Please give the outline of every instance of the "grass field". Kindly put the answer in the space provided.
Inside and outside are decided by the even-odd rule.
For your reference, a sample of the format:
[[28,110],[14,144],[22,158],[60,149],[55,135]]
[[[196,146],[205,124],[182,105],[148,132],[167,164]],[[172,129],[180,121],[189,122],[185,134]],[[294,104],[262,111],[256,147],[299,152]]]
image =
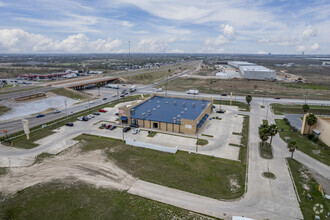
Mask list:
[[[302,105],[292,105],[278,104],[272,103],[271,106],[273,110],[273,111],[276,115],[291,114],[304,114],[303,110],[302,109]],[[319,114],[324,115],[330,115],[330,106],[321,106],[309,105],[310,109],[309,109],[308,113],[313,113],[319,115]]]
[[[179,73],[184,70],[188,68],[192,68],[196,63],[194,61],[193,63],[189,63],[173,65],[169,66],[164,66],[157,70],[150,70],[145,73],[131,76],[130,80],[129,77],[123,77],[125,78],[130,82],[128,83],[141,84],[151,84],[156,82],[162,80],[166,79],[166,77],[170,77],[174,75],[175,73]],[[170,72],[168,71],[170,68]]]
[[266,142],[265,145],[265,147],[262,146],[262,142],[260,142],[259,145],[259,154],[261,158],[267,159],[271,159],[273,158],[273,154],[272,149],[269,143]]
[[0,167],[0,176],[6,174],[7,173],[7,169],[2,167]]
[[[300,204],[300,208],[305,219],[314,219],[315,213],[313,209],[316,204],[323,204],[323,213],[318,215],[323,219],[327,219],[326,215],[330,210],[330,204],[329,200],[323,198],[321,192],[318,191],[318,187],[319,185],[315,179],[311,175],[305,166],[293,159],[288,159],[289,166],[299,195],[301,201]],[[307,193],[311,194],[312,200],[307,199]]]
[[207,219],[208,217],[185,210],[130,194],[126,192],[102,188],[96,188],[83,182],[67,183],[59,181],[54,181],[47,184],[37,185],[18,192],[13,196],[0,203],[0,219]]
[[329,86],[321,85],[317,84],[301,83],[284,83],[280,84],[280,85],[291,88],[302,89],[319,90],[326,90],[330,89]]
[[6,106],[1,106],[0,104],[0,115],[2,115],[10,111],[12,109]]
[[50,91],[58,95],[67,97],[72,99],[81,100],[87,100],[90,96],[88,94],[82,93],[81,92],[68,89],[64,88],[60,88]]
[[[295,140],[297,144],[299,150],[312,157],[330,166],[330,148],[320,141],[316,142],[310,141],[307,137],[302,135],[298,132],[294,132],[290,130],[288,130],[288,126],[286,125],[282,119],[276,119],[275,122],[279,129],[279,134],[282,139],[285,140],[285,137],[289,137],[291,140]],[[284,128],[284,131],[281,130],[281,128]]]
[[314,89],[315,87],[307,89],[298,89],[290,86],[295,84],[290,83],[289,86],[282,84],[284,83],[265,81],[260,80],[240,79],[209,79],[186,77],[181,77],[168,83],[168,89],[175,91],[185,91],[189,89],[198,89],[202,93],[220,94],[223,93],[230,94],[231,91],[234,97],[237,95],[244,96],[249,95],[261,97],[271,97],[292,98],[301,97],[301,99],[307,98],[308,99],[329,99],[330,95],[330,89],[324,89],[318,90]]
[[196,143],[198,145],[203,145],[201,146],[206,145],[208,144],[208,141],[204,139],[198,139]]
[[127,146],[123,141],[109,138],[86,135],[81,135],[75,140],[83,141],[82,150],[86,151],[98,149],[105,149],[108,157],[119,166],[135,177],[143,180],[162,185],[217,199],[232,199],[237,198],[243,195],[245,186],[245,165],[241,162],[212,157],[208,156],[179,151],[175,154],[168,153],[152,150]]

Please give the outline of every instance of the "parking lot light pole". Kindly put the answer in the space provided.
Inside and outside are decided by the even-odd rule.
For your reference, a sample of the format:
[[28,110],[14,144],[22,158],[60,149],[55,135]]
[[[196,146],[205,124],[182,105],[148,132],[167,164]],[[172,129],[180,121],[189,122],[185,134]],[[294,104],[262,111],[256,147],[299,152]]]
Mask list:
[[66,110],[67,120],[68,118],[67,105],[67,104],[66,100],[64,101],[65,103]]
[[121,119],[122,131],[122,138],[124,142],[124,132],[123,121]]

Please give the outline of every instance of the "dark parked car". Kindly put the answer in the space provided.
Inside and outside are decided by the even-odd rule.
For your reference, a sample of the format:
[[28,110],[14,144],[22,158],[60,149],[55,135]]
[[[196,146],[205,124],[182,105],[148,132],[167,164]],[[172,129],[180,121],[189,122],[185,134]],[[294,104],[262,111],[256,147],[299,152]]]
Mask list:
[[280,97],[276,97],[273,99],[280,99]]
[[109,129],[113,126],[111,125],[107,125],[103,128],[108,129]]
[[70,122],[69,122],[64,125],[72,127],[74,126],[74,123]]
[[114,114],[117,116],[120,114],[117,112]]
[[221,96],[227,96],[227,94],[221,94]]
[[123,94],[121,95],[119,96],[121,97],[125,97],[125,95]]
[[100,115],[100,112],[94,112],[93,115]]
[[88,121],[90,119],[86,116],[84,116],[82,120],[84,121]]
[[123,128],[123,132],[126,132],[130,130],[132,128],[128,127],[124,127],[126,128]]
[[113,130],[117,127],[113,125],[109,128],[109,130]]
[[130,124],[130,127],[138,128],[139,126],[136,124]]
[[107,100],[107,98],[103,98],[103,100]]
[[216,113],[225,113],[227,111],[225,110],[220,110],[222,109],[218,110],[217,109]]
[[44,117],[46,115],[42,114],[40,114],[35,117],[37,118]]

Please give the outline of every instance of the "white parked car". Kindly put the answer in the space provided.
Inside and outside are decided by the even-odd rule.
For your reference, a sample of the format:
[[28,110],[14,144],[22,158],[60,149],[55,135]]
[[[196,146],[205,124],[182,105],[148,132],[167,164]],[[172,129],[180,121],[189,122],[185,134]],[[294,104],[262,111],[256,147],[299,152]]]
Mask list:
[[88,116],[88,117],[93,118],[96,116],[91,114],[89,115]]
[[53,113],[54,114],[62,112],[59,110],[54,110]]
[[134,129],[132,133],[135,134],[139,133],[141,131],[139,130],[141,129],[138,128]]
[[95,101],[91,101],[88,103],[93,104],[95,103]]
[[83,117],[79,117],[77,118],[79,121],[83,121]]

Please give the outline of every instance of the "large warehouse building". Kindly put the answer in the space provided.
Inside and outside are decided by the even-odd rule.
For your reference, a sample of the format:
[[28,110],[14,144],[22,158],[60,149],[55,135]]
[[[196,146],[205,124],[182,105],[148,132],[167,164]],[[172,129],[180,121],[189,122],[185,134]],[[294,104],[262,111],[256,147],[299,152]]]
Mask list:
[[264,80],[264,79],[268,80],[272,80],[276,79],[276,72],[265,67],[261,66],[240,66],[239,69],[244,78],[253,79],[257,79]]
[[251,79],[270,80],[275,80],[276,78],[276,72],[265,67],[257,65],[253,63],[238,61],[229,61],[228,64],[234,67],[238,68],[243,77],[244,78]]
[[121,123],[136,124],[142,127],[186,134],[195,134],[203,125],[213,110],[213,99],[189,99],[172,97],[158,96],[152,96],[147,99],[139,103],[135,103],[129,106],[124,106],[119,108],[119,115]]

